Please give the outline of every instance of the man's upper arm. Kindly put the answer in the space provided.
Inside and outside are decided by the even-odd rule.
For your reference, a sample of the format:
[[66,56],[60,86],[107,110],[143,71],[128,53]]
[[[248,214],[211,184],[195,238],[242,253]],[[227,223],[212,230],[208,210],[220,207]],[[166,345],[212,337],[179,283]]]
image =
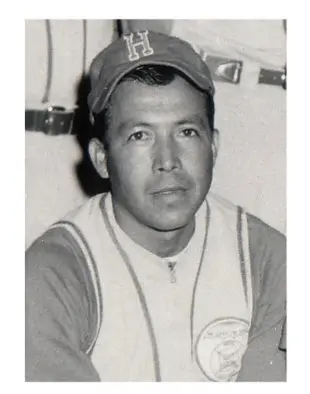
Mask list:
[[253,315],[248,347],[243,359],[242,369],[237,380],[244,381],[286,381],[286,351],[284,351],[285,340],[284,335],[286,335],[285,323],[286,319],[286,241],[284,236],[255,217],[249,216],[248,221],[252,276],[253,298]]
[[92,364],[90,359],[85,353],[85,344],[90,334],[90,316],[91,310],[89,304],[90,291],[86,284],[87,278],[82,279],[84,274],[79,267],[77,256],[66,246],[51,241],[51,237],[47,234],[31,246],[26,253],[26,373],[26,381],[99,381],[98,375]]

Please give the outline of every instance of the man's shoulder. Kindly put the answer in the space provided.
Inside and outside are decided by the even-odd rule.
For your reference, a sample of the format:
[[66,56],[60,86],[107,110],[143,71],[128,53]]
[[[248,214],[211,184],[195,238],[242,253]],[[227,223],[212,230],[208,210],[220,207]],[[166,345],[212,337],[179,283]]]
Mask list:
[[246,211],[246,209],[215,193],[210,192],[207,199],[209,201],[211,201],[221,208],[225,208],[225,213],[230,212],[235,213],[239,207],[246,212],[249,232],[253,242],[257,241],[269,244],[273,244],[277,247],[283,245],[285,245],[286,239],[285,235],[278,230],[268,224],[258,217]]
[[249,246],[251,266],[252,276],[252,284],[254,287],[254,293],[258,296],[264,294],[271,294],[274,299],[278,298],[285,302],[286,294],[286,238],[284,234],[269,225],[254,215],[247,214],[249,234]]
[[286,260],[286,236],[278,230],[268,224],[258,217],[246,211],[246,210],[230,201],[214,193],[210,193],[208,199],[214,202],[223,210],[224,214],[230,213],[234,215],[239,209],[240,213],[242,210],[246,213],[248,233],[250,257],[252,269],[255,276],[259,276],[266,272],[270,273],[279,269],[285,270]]
[[46,285],[51,286],[56,285],[59,292],[62,287],[61,283],[64,279],[69,287],[77,294],[89,293],[91,287],[91,283],[83,252],[77,242],[65,228],[52,228],[49,229],[30,245],[25,254],[25,276],[27,287],[32,286],[39,289],[44,289]]
[[99,193],[89,198],[82,204],[69,211],[60,221],[64,221],[68,220],[71,221],[76,219],[77,217],[82,216],[88,216],[93,213],[98,214],[98,210],[100,210],[101,209],[100,204],[100,200],[101,202],[102,198],[107,196],[111,193]]
[[73,238],[67,233],[69,232],[60,227],[58,223],[70,222],[83,215],[87,215],[90,211],[94,209],[98,209],[99,205],[98,203],[103,195],[107,195],[107,193],[102,193],[91,197],[81,204],[73,208],[68,211],[61,217],[55,222],[51,224],[48,228],[28,245],[26,245],[26,254],[38,250],[47,250],[53,246],[58,245],[63,251],[63,247],[71,248]]
[[[90,221],[89,226],[92,227],[92,218],[98,216],[99,203],[101,198],[104,194],[99,194],[90,198],[84,203],[70,211],[60,220],[55,223],[51,226],[26,249],[26,272],[27,278],[33,277],[37,279],[43,276],[50,275],[52,272],[59,275],[85,281],[85,276],[88,276],[85,260],[85,254],[80,240],[80,236],[82,237],[79,224],[84,222]],[[73,226],[76,231],[69,231]],[[76,232],[81,235],[75,236]]]
[[286,249],[286,236],[278,230],[268,224],[258,217],[252,214],[248,213],[247,214],[248,227],[249,231],[250,243],[252,246],[261,247],[267,248],[276,252],[282,251]]

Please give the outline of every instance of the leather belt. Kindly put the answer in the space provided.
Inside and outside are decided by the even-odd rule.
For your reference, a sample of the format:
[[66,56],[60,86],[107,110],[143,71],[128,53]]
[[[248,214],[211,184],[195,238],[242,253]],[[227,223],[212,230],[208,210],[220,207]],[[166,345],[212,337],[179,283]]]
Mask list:
[[35,131],[42,132],[48,135],[71,134],[74,114],[74,110],[67,110],[63,107],[57,106],[51,106],[46,109],[39,110],[25,109],[25,127],[26,131]]
[[[205,61],[209,67],[214,81],[225,82],[235,84],[239,84],[242,76],[243,68],[243,61],[227,58],[209,55],[208,55],[202,51],[200,53]],[[286,65],[283,70],[276,70],[264,68],[260,68],[257,78],[257,84],[267,84],[271,85],[280,86],[286,90]]]
[[258,83],[261,84],[269,84],[278,86],[282,86],[285,90],[286,88],[286,68],[285,66],[284,71],[280,71],[262,68],[260,70],[259,78]]

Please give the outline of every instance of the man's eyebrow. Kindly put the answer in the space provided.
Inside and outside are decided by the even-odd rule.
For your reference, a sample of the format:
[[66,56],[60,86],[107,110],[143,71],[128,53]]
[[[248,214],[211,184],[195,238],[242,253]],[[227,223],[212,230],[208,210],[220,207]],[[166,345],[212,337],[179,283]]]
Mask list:
[[206,119],[197,114],[198,115],[193,115],[186,117],[183,119],[177,122],[178,125],[182,125],[190,123],[198,123],[202,126],[204,126],[208,123]]
[[151,124],[146,122],[142,122],[131,120],[127,121],[124,121],[119,124],[117,128],[119,131],[120,132],[125,131],[123,130],[129,127],[138,126],[146,127],[150,127],[152,126]]

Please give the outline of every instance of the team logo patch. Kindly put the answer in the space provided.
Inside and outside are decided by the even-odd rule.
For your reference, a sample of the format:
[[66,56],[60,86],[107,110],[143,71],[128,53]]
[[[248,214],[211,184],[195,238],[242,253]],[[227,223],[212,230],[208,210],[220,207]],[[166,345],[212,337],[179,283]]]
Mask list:
[[234,318],[226,318],[214,321],[207,325],[200,333],[197,339],[196,346],[196,357],[198,365],[204,374],[209,380],[221,382],[235,380],[241,368],[242,358],[246,349],[247,345],[249,329],[249,323],[245,320]]

